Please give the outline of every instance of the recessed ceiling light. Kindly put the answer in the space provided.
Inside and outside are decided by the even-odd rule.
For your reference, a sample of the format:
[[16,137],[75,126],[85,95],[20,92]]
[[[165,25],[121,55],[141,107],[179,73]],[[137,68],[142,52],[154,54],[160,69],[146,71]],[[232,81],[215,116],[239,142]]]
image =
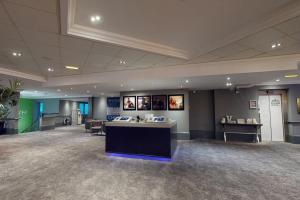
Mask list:
[[22,53],[18,52],[13,52],[12,54],[13,56],[18,57],[22,56]]
[[79,69],[79,67],[73,66],[65,66],[66,69],[77,70]]
[[299,76],[298,74],[288,74],[283,77],[287,78],[295,78]]
[[61,92],[61,89],[57,89],[57,92]]
[[86,93],[90,93],[89,89],[88,91],[87,89]]
[[232,83],[231,82],[227,82],[226,85],[227,87],[232,86]]
[[70,89],[71,90],[73,90],[72,86]]
[[53,68],[49,67],[48,70],[49,72],[53,72],[55,70]]
[[189,80],[185,80],[185,83],[189,83]]
[[276,79],[276,82],[280,82],[280,79]]
[[232,79],[229,77],[227,77],[228,82],[230,80]]
[[281,43],[274,43],[271,45],[272,49],[282,46],[281,45]]
[[91,23],[92,22],[100,22],[102,18],[100,17],[102,16],[96,15],[92,16],[90,18]]
[[120,60],[120,64],[121,64],[125,65],[126,63],[126,61],[124,60]]

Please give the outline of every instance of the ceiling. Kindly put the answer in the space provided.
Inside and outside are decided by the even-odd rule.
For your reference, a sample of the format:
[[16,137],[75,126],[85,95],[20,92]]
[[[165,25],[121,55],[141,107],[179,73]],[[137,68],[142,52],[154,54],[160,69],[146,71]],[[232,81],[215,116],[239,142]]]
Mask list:
[[[235,85],[255,85],[265,83],[274,83],[274,80],[291,71],[298,73],[300,46],[300,2],[296,0],[254,0],[250,1],[232,0],[221,1],[217,0],[181,0],[149,1],[127,0],[125,4],[115,0],[66,0],[62,1],[50,0],[0,0],[0,78],[17,77],[24,80],[24,87],[29,93],[24,96],[47,97],[106,95],[115,95],[120,91],[134,89],[173,89],[181,86],[181,82],[187,79],[191,80],[189,84],[182,87],[189,89],[205,89],[224,88],[224,77],[229,75],[236,76]],[[263,63],[274,63],[276,56],[294,55],[293,65],[289,65],[288,61],[281,67],[287,67],[281,70],[270,65],[268,69],[248,71],[244,63],[246,59],[248,68],[260,58],[271,58]],[[224,70],[223,61],[240,67],[239,72],[232,69]],[[98,15],[102,18],[100,23],[92,23],[89,18],[93,15]],[[80,70],[72,70],[64,69],[66,65],[78,66]],[[22,57],[14,57],[11,52],[22,52]],[[292,82],[282,78],[281,84],[286,84]],[[293,79],[292,83],[300,83],[299,79]],[[272,48],[272,45],[279,43],[280,47]],[[150,77],[142,78],[149,73],[154,75]],[[186,74],[182,71],[190,70],[191,74]],[[128,76],[128,74],[139,74],[139,76]],[[55,70],[52,72],[47,71],[49,67]],[[207,74],[213,66],[214,70]],[[64,93],[56,91],[60,88]],[[70,83],[70,79],[77,80]],[[90,89],[90,93],[85,92]]]

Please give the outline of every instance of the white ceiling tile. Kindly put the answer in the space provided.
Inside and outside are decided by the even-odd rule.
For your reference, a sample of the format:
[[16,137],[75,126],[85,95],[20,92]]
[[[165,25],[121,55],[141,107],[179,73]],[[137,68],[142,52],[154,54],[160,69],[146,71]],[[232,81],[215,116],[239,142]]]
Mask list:
[[179,65],[187,62],[187,60],[181,59],[170,57],[169,57],[164,60],[158,63],[157,62],[157,66],[168,66]]
[[10,23],[0,22],[0,38],[7,39],[18,40],[22,40],[22,38],[21,38],[13,24]]
[[60,50],[58,47],[52,46],[42,45],[30,44],[29,47],[31,51],[34,58],[38,59],[42,59],[55,62],[59,62],[61,61],[60,54]]
[[122,48],[118,46],[114,45],[113,45],[97,42],[96,41],[93,45],[91,52],[91,54],[99,54],[107,56],[111,56],[111,57],[115,56],[120,52]]
[[21,34],[27,44],[36,44],[40,45],[43,44],[48,45],[59,46],[59,35],[55,33],[44,32],[33,30],[32,30],[21,28],[20,31]]
[[261,54],[263,53],[260,51],[259,51],[252,49],[248,49],[243,51],[242,51],[235,54],[231,56],[226,58],[227,60],[231,60],[244,59],[251,58]]
[[58,22],[58,18],[57,14],[55,14],[47,12],[40,11],[35,9],[23,6],[5,1],[5,5],[11,17],[18,27],[20,27],[42,31],[56,33],[58,33],[59,27]]
[[57,7],[57,2],[59,1],[53,0],[7,0],[5,1],[13,2],[17,4],[22,5],[33,8],[40,10],[49,12],[56,13]]
[[169,57],[157,54],[149,53],[147,54],[140,59],[136,61],[134,65],[132,66],[144,67],[148,67],[153,66],[167,59]]
[[1,55],[0,53],[0,66],[8,66],[12,65],[12,63],[8,58],[6,55]]
[[80,52],[84,52],[88,53],[91,49],[93,42],[89,40],[85,39],[80,39],[75,37],[69,36],[61,36],[60,39],[60,44],[62,48],[74,51]]
[[282,46],[282,47],[275,50],[269,52],[269,54],[274,55],[274,56],[277,55],[281,55],[296,54],[300,53],[300,42],[297,43],[293,44],[292,44],[288,46]]
[[127,60],[131,60],[131,61],[140,59],[142,57],[146,54],[146,52],[138,50],[127,48],[122,48],[118,55],[116,56],[119,57],[121,59]]
[[278,31],[270,28],[252,35],[240,40],[238,43],[239,44],[252,48],[256,48],[263,45],[267,45],[271,46],[273,44],[271,43],[277,42],[282,38],[286,35],[285,34]]
[[90,54],[87,61],[88,64],[92,64],[98,66],[98,65],[101,66],[109,64],[113,59],[112,57],[103,55],[95,54]]
[[234,43],[227,45],[223,47],[216,49],[210,52],[210,54],[214,55],[218,57],[227,57],[232,56],[238,53],[247,49],[249,48],[247,47],[245,47],[241,45]]
[[274,28],[278,30],[287,34],[293,34],[300,31],[300,16],[297,17],[292,19],[291,19],[280,24],[275,26]]
[[189,64],[204,63],[208,62],[212,62],[218,59],[219,57],[208,53],[192,59],[187,62]]
[[11,24],[10,20],[7,14],[2,5],[1,3],[0,6],[0,22],[5,23],[10,23]]
[[298,33],[295,33],[291,35],[290,36],[290,37],[299,41],[300,41],[300,32],[296,32]]

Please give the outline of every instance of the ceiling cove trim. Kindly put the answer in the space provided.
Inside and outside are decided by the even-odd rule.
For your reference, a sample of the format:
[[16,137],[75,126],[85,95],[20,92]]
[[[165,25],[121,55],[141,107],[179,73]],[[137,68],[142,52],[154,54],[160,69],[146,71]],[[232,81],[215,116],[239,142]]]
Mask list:
[[81,25],[75,23],[75,19],[77,0],[60,0],[61,16],[61,26],[62,33],[90,39],[103,42],[131,48],[159,54],[173,57],[188,60],[189,58],[188,52],[180,49],[174,48],[169,46],[151,42],[119,34],[85,26]]
[[16,77],[30,80],[35,81],[41,82],[45,82],[48,80],[44,79],[46,78],[41,76],[30,74],[29,74],[17,71],[4,68],[1,68],[0,66],[0,74]]
[[245,73],[249,73],[266,72],[277,71],[298,70],[300,59],[300,54],[271,57],[250,59],[227,61],[205,63],[195,64],[181,65],[159,68],[154,68],[130,70],[98,73],[78,75],[57,77],[50,77],[47,82],[42,85],[45,87],[50,87],[72,85],[77,85],[101,83],[109,83],[113,80],[127,81],[128,80],[149,80],[156,79],[179,78],[187,79],[185,77],[200,77],[218,75],[240,74]]

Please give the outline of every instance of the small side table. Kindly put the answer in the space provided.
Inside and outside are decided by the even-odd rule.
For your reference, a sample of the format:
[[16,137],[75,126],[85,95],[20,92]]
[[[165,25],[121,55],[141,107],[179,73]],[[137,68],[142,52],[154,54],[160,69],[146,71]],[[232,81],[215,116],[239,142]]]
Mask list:
[[227,139],[227,134],[230,133],[238,134],[255,135],[256,137],[256,141],[257,143],[261,141],[260,140],[259,138],[261,126],[264,126],[261,124],[247,124],[229,123],[221,123],[223,129],[224,135],[224,140],[226,143]]

